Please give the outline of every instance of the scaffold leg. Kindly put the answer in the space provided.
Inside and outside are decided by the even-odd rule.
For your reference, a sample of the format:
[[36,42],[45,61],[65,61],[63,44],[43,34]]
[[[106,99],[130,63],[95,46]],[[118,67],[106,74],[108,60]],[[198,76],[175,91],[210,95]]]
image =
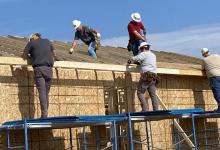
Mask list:
[[7,144],[8,142],[7,146],[8,144],[8,149],[10,150],[11,145],[10,142],[10,132],[8,128],[6,132],[7,132]]
[[25,150],[28,150],[28,132],[27,121],[28,120],[24,119],[24,124],[25,138]]
[[73,149],[72,136],[72,128],[69,128],[70,138],[70,150],[74,150]]
[[114,150],[117,150],[118,147],[117,142],[117,128],[116,123],[117,122],[113,121],[113,125],[114,133]]
[[129,111],[128,115],[128,119],[129,133],[129,140],[130,146],[130,150],[133,150],[133,136],[132,129],[131,116]]
[[83,129],[83,140],[84,146],[84,150],[87,150],[87,146],[86,137],[86,130],[84,126]]
[[146,122],[146,130],[147,142],[148,150],[150,150],[150,139],[148,129],[149,131],[148,126],[148,122]]
[[149,121],[150,131],[151,144],[152,149],[154,149],[153,139],[152,130],[151,121]]
[[97,125],[95,128],[96,142],[96,150],[99,150],[99,133]]
[[204,135],[206,147],[206,150],[208,150],[208,140],[206,130],[207,130],[206,127],[206,119],[203,119],[204,125]]
[[196,132],[195,121],[195,117],[193,113],[192,115],[192,120],[193,132],[193,136],[194,140],[195,150],[198,150],[196,138]]

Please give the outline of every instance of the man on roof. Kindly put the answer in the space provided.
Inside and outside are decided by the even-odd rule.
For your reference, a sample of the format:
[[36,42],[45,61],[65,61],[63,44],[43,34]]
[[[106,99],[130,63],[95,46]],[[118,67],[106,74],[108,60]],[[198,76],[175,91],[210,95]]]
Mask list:
[[34,79],[39,93],[39,97],[41,109],[41,118],[46,118],[48,115],[49,97],[49,93],[51,85],[52,77],[52,68],[54,64],[54,60],[58,60],[53,46],[51,42],[47,39],[45,39],[41,38],[41,34],[39,33],[35,33],[33,34],[32,34],[29,40],[29,41],[25,47],[22,58],[23,57],[25,59],[30,58],[34,72]]
[[129,23],[127,27],[129,35],[129,42],[127,47],[128,49],[128,51],[132,51],[134,56],[138,55],[139,52],[138,47],[139,47],[141,42],[146,41],[146,29],[141,21],[141,15],[137,12],[133,13],[131,15],[132,20]]
[[141,69],[140,74],[141,74],[137,89],[137,94],[138,98],[140,101],[142,109],[142,111],[149,111],[148,105],[144,95],[146,91],[147,90],[151,98],[153,108],[154,112],[156,110],[158,110],[158,101],[156,93],[156,85],[158,82],[157,70],[156,61],[156,56],[150,49],[150,44],[146,43],[147,42],[142,42],[139,47],[140,52],[141,51],[138,55],[134,56],[128,60],[128,64],[132,63],[139,62],[141,66]]
[[216,110],[216,111],[220,112],[220,55],[216,54],[211,54],[208,48],[202,48],[201,51],[203,57],[203,68],[206,72],[207,77],[209,81],[209,85],[213,93],[215,99],[217,103],[218,107]]
[[81,21],[77,20],[73,20],[75,21],[72,21],[74,29],[76,30],[74,39],[72,45],[72,46],[69,51],[70,54],[72,54],[77,45],[77,43],[79,40],[83,41],[87,46],[88,44],[88,54],[95,59],[97,59],[96,50],[99,48],[100,44],[100,37],[101,35],[96,30],[92,28],[81,24]]

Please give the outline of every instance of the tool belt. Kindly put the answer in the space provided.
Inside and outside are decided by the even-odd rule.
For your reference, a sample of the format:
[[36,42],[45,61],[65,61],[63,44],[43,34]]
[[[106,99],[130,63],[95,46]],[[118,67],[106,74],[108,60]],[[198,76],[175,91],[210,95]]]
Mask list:
[[160,81],[160,79],[156,73],[149,72],[145,72],[141,74],[141,78],[142,80],[147,82],[156,81],[156,83],[157,85]]

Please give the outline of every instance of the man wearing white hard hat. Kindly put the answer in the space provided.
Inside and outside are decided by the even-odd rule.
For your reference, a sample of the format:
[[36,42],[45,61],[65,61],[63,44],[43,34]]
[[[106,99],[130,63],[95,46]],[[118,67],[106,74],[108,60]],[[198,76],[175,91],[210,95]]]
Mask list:
[[69,53],[72,54],[77,45],[77,41],[80,40],[82,40],[87,46],[88,44],[88,51],[89,55],[96,59],[97,59],[96,50],[99,48],[100,44],[100,33],[99,33],[95,30],[87,26],[81,24],[81,21],[77,20],[73,20],[75,21],[72,21],[73,26],[75,30],[76,30],[74,39],[71,47]]
[[148,104],[148,103],[145,98],[145,94],[146,90],[147,90],[151,98],[153,110],[158,110],[158,102],[156,94],[156,85],[159,81],[157,74],[156,57],[156,56],[150,49],[150,44],[146,43],[147,42],[142,42],[139,47],[139,49],[141,52],[137,55],[133,57],[128,60],[128,64],[132,63],[139,62],[141,66],[141,72],[140,70],[141,75],[138,86],[137,90],[137,94],[141,104],[142,110],[143,111],[149,111]]
[[208,48],[202,48],[201,51],[203,57],[203,68],[205,69],[207,77],[208,77],[210,88],[211,88],[215,99],[218,105],[218,108],[215,110],[220,112],[220,55],[216,54],[211,54]]
[[129,42],[127,47],[128,49],[128,51],[132,51],[134,56],[136,56],[139,52],[138,48],[141,42],[146,41],[146,29],[141,21],[141,15],[137,12],[133,13],[132,12],[131,17],[132,21],[129,22],[127,29],[128,29],[129,37]]

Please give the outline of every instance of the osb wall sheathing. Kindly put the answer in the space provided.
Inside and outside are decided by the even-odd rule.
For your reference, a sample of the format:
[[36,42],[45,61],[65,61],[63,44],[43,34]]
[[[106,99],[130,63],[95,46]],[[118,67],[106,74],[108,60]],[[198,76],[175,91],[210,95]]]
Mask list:
[[[96,115],[113,114],[117,113],[141,111],[141,107],[136,95],[137,85],[139,78],[139,73],[130,73],[106,71],[71,69],[57,68],[53,70],[53,79],[49,97],[50,101],[49,110],[49,116],[89,115]],[[40,108],[37,90],[33,78],[33,72],[31,67],[27,68],[17,69],[8,65],[0,65],[0,90],[1,94],[0,99],[1,114],[0,121],[2,123],[6,121],[40,117]],[[170,109],[177,109],[201,107],[207,110],[213,110],[216,106],[212,93],[209,88],[207,78],[198,76],[190,76],[172,75],[160,74],[161,81],[158,87],[158,94],[165,104]],[[68,129],[58,130],[38,130],[29,132],[29,148],[34,150],[43,149],[55,149],[60,150],[70,148]],[[171,124],[173,120],[164,120],[166,121],[151,122],[153,143],[154,147],[162,149],[170,149],[173,145],[173,137]],[[146,123],[134,123],[134,139],[141,141],[146,140]],[[82,137],[82,128],[73,128],[73,141],[74,149],[83,149]],[[87,127],[87,140],[89,149],[94,149],[95,141],[95,131],[93,127]],[[14,145],[20,144],[23,140],[22,133],[16,133],[11,136]],[[1,135],[0,149],[6,149],[6,142],[5,135],[3,132]],[[105,138],[109,134],[103,126],[99,133],[100,140]],[[216,120],[207,120],[209,126],[217,127],[218,125]],[[183,121],[181,124],[187,132],[191,125]],[[148,145],[135,144],[136,149],[146,149]],[[126,149],[122,141],[119,145],[121,149]],[[216,139],[217,135],[210,134],[210,139]],[[152,109],[150,100],[149,102],[150,109]],[[103,143],[101,147],[107,146]],[[128,141],[125,141],[125,146]],[[148,100],[148,93],[146,97]]]

